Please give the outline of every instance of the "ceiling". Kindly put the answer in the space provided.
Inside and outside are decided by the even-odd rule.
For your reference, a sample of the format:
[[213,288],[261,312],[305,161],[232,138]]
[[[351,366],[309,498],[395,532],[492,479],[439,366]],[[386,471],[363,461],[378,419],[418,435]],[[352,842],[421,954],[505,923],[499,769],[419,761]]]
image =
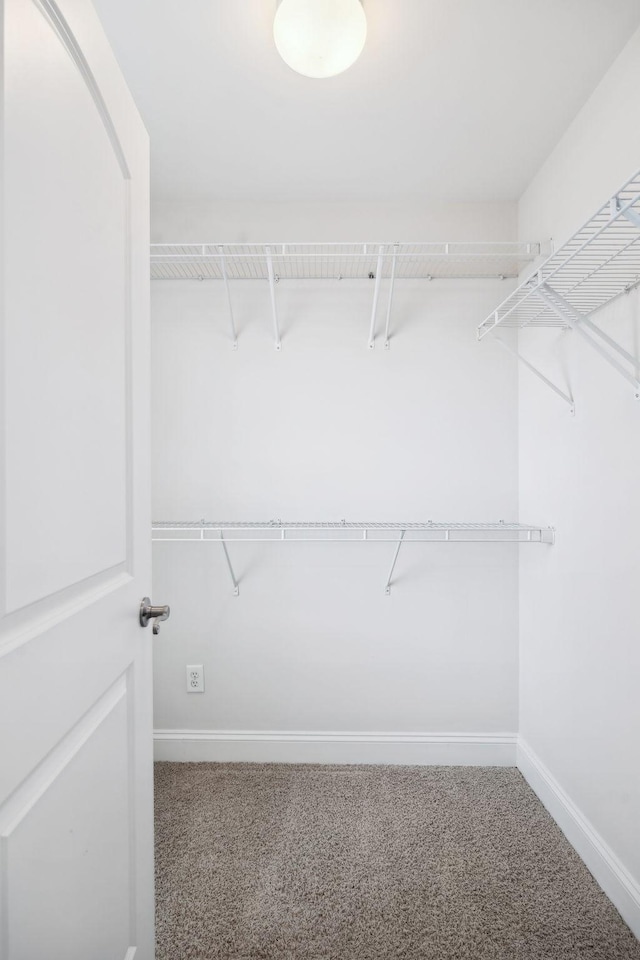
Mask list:
[[295,74],[279,58],[271,36],[275,0],[93,0],[152,138],[152,191],[155,199],[336,200],[432,200],[487,201],[517,199],[640,22],[639,0],[363,0],[368,20],[368,40],[360,60],[344,74],[327,80],[312,80]]

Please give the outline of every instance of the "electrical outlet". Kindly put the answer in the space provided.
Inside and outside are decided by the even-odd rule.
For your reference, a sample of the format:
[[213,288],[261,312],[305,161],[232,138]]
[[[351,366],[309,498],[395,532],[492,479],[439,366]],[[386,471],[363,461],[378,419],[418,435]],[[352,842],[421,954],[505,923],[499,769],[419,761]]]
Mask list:
[[198,665],[186,665],[187,691],[189,693],[203,693],[205,688],[204,685],[204,668],[202,664]]

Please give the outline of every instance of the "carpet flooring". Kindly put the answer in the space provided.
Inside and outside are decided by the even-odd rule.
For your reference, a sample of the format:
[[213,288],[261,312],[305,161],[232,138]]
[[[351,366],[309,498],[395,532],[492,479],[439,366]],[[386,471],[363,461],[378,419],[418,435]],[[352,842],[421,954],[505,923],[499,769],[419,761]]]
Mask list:
[[156,777],[157,960],[640,960],[640,945],[516,769],[507,768],[158,763]]

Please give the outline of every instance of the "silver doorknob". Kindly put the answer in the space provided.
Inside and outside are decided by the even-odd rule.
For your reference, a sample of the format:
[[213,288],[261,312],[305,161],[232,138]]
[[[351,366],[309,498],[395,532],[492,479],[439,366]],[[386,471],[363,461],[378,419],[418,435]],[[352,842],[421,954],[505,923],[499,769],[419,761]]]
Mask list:
[[160,622],[167,620],[170,615],[170,607],[167,605],[160,605],[156,606],[152,605],[149,597],[144,597],[140,606],[139,620],[141,627],[147,627],[150,620],[153,620],[153,634],[158,635],[160,628]]

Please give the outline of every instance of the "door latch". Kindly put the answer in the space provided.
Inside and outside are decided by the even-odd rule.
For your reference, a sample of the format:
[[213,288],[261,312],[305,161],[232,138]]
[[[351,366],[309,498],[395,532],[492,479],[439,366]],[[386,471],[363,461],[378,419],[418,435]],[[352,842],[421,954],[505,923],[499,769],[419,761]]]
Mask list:
[[167,620],[170,615],[170,607],[167,605],[160,605],[156,606],[152,605],[149,597],[144,597],[140,606],[139,620],[141,627],[147,627],[150,620],[153,620],[153,634],[158,635],[160,628],[160,622]]

